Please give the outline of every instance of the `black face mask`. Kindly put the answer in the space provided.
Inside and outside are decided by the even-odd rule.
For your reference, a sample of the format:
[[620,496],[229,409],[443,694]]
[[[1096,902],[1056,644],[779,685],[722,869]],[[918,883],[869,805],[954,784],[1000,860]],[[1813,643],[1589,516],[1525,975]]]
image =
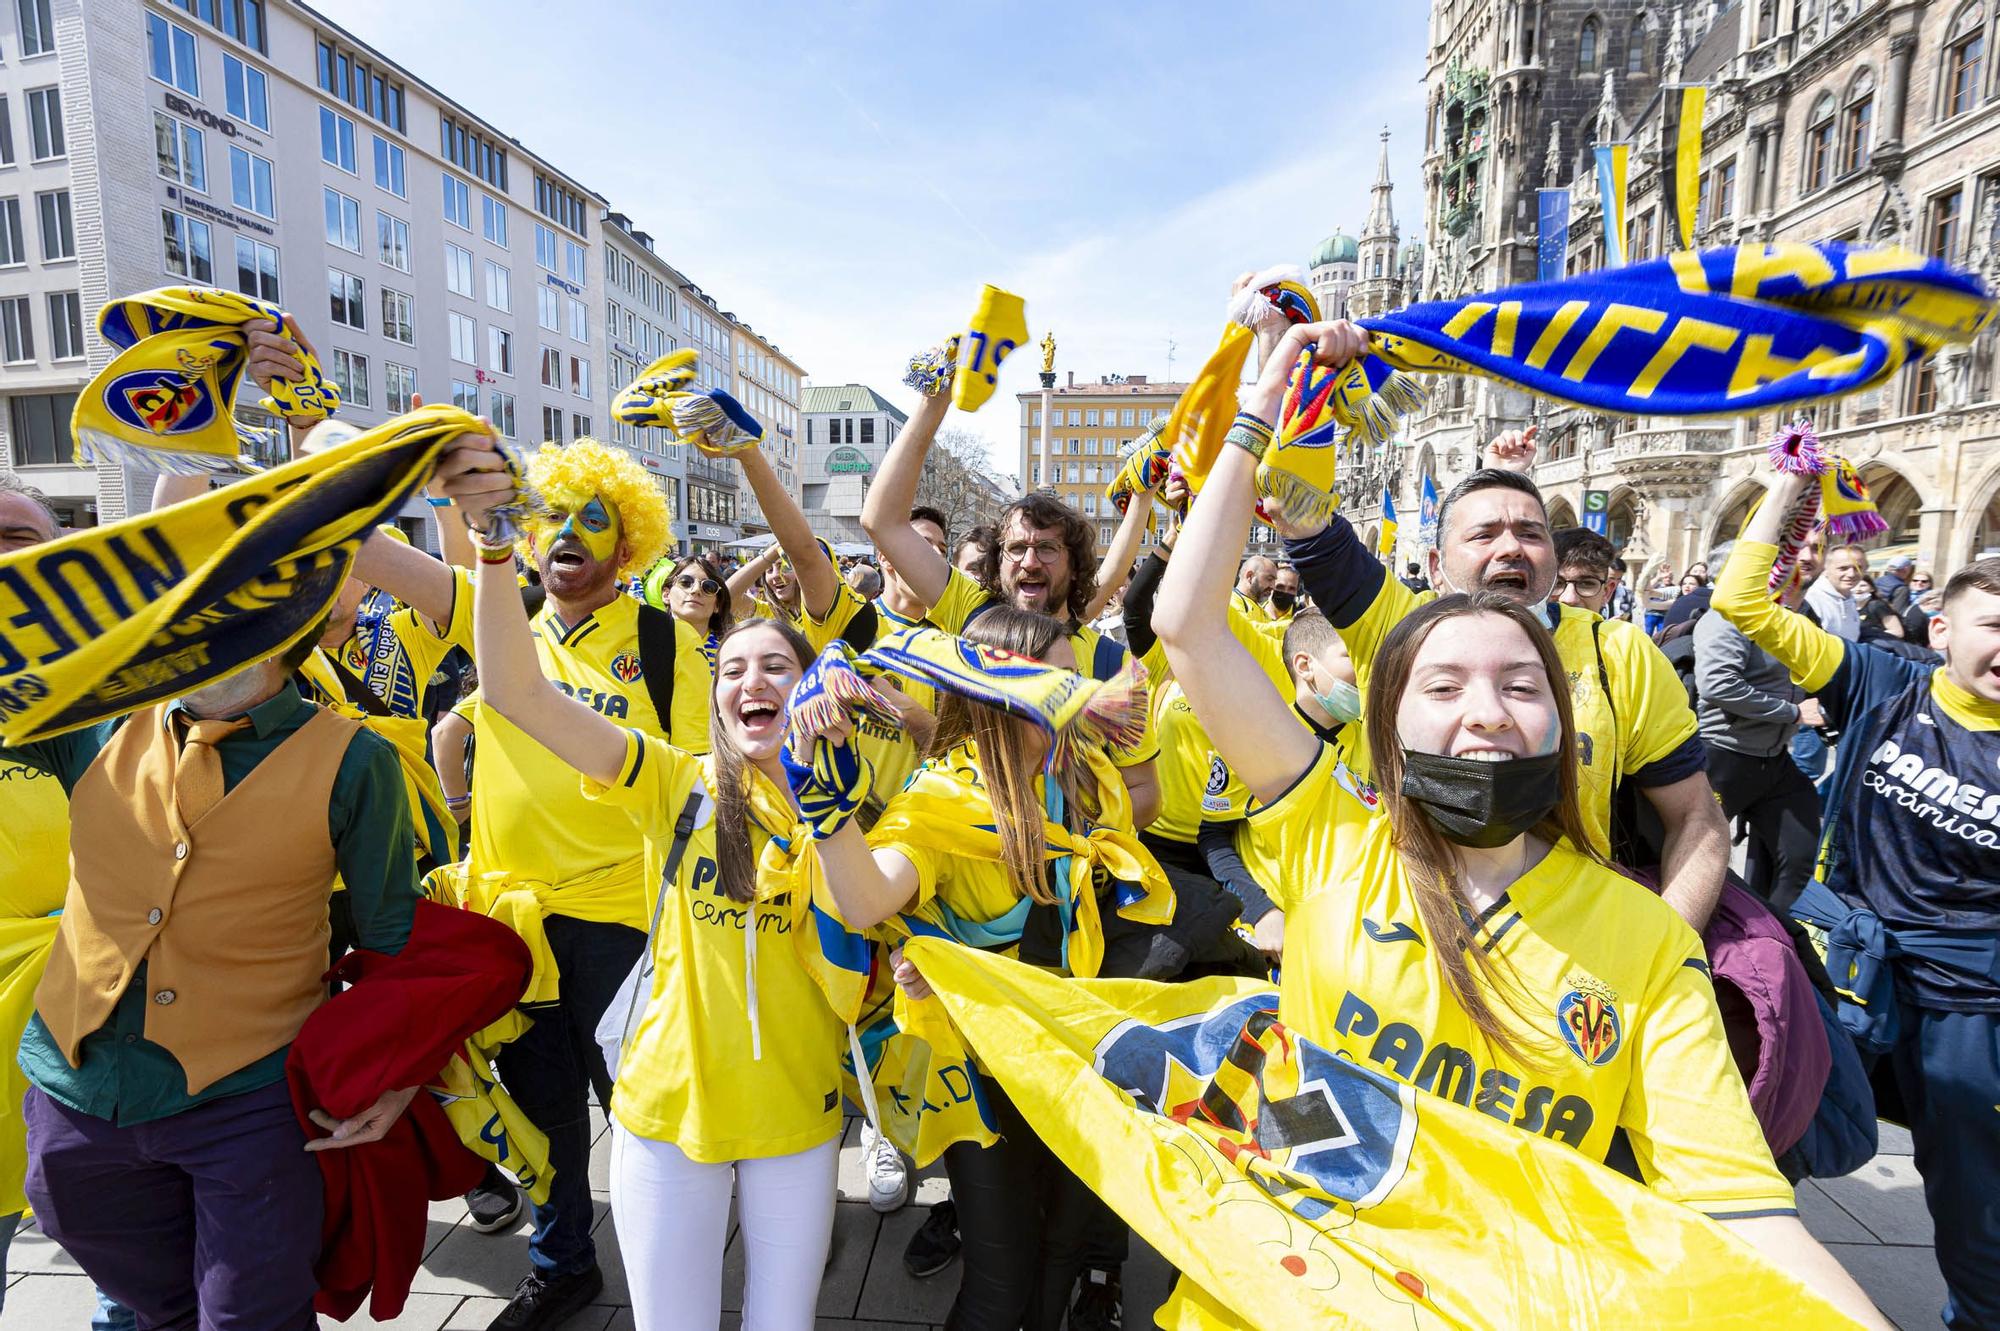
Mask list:
[[1271,593],[1270,600],[1271,605],[1280,612],[1289,612],[1293,607],[1296,601],[1296,593],[1285,590],[1275,590]]
[[1401,794],[1416,803],[1447,840],[1472,848],[1494,848],[1507,844],[1544,820],[1559,801],[1561,751],[1541,756],[1498,761],[1464,759],[1405,750]]

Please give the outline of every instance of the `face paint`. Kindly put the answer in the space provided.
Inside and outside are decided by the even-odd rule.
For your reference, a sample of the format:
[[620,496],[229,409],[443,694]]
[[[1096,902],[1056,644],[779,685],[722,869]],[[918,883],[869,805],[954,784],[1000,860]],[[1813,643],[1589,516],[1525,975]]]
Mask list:
[[616,510],[594,495],[586,504],[570,513],[551,539],[551,545],[565,536],[574,536],[595,561],[604,562],[614,558],[621,534]]

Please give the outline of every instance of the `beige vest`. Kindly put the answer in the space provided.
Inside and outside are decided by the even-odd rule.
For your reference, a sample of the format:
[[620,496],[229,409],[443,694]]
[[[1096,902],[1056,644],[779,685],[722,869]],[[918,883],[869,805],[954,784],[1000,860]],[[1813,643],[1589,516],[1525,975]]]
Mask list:
[[329,961],[328,901],[336,868],[326,815],[337,770],[360,723],[321,709],[190,827],[181,823],[173,788],[179,745],[156,706],[126,721],[71,792],[71,884],[53,952],[36,994],[36,1007],[72,1067],[82,1039],[104,1025],[141,962],[147,964],[146,1038],[163,1046],[183,1065],[191,1095],[288,1044],[326,993],[320,979]]

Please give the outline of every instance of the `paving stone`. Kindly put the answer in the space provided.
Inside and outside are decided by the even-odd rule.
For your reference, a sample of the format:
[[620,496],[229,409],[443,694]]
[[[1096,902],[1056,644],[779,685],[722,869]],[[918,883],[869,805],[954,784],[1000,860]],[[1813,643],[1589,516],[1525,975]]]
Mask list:
[[371,1318],[366,1305],[347,1322],[338,1324],[344,1327],[375,1327],[394,1328],[398,1331],[436,1331],[445,1326],[463,1301],[460,1296],[453,1294],[427,1294],[411,1293],[402,1311],[394,1320],[378,1321]]
[[1828,1244],[1828,1250],[1850,1271],[1882,1312],[1904,1331],[1933,1331],[1940,1326],[1946,1288],[1930,1249],[1881,1245]]
[[[484,1331],[507,1304],[504,1298],[473,1297],[465,1299],[450,1319],[443,1324],[442,1331]],[[593,1306],[564,1322],[562,1331],[605,1331],[622,1317],[625,1331],[635,1331],[629,1309],[620,1310],[609,1306]]]
[[[940,1324],[948,1313],[959,1286],[963,1264],[957,1260],[936,1275],[920,1280],[910,1277],[901,1260],[909,1239],[928,1217],[927,1207],[913,1205],[882,1218],[873,1259],[855,1316],[902,1323]],[[1147,1324],[1129,1318],[1128,1325],[1138,1326]]]
[[413,1282],[413,1290],[426,1293],[466,1295],[510,1295],[517,1283],[530,1269],[527,1239],[532,1227],[526,1220],[511,1233],[483,1235],[464,1225],[456,1226],[430,1253]]
[[1809,1180],[1797,1185],[1795,1192],[1801,1220],[1811,1234],[1823,1244],[1838,1243],[1874,1243],[1875,1236],[1843,1208],[1820,1190],[1817,1181]]
[[9,1327],[36,1328],[85,1328],[98,1308],[93,1284],[81,1275],[33,1274],[19,1279],[7,1288],[5,1310],[0,1316]]
[[1921,1182],[1910,1156],[1880,1155],[1859,1170],[1843,1178],[1816,1180],[1819,1187],[1884,1243],[1929,1246],[1934,1240],[1934,1229],[1924,1201]]
[[597,1135],[592,1145],[589,1158],[589,1177],[590,1187],[594,1195],[608,1196],[610,1185],[611,1135],[608,1130]]
[[81,1276],[81,1268],[62,1248],[33,1225],[32,1220],[24,1220],[12,1241],[6,1258],[9,1271],[25,1275],[53,1274]]
[[1908,1129],[1902,1126],[1884,1121],[1878,1124],[1878,1154],[1908,1156],[1913,1154],[1913,1143]]

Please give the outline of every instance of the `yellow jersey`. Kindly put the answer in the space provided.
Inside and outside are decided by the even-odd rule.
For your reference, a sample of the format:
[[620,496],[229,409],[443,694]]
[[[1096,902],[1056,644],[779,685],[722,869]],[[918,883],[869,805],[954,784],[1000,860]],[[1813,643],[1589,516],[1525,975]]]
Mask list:
[[[946,589],[927,614],[930,622],[948,633],[962,634],[966,626],[983,608],[998,601],[990,592],[955,567],[949,573]],[[1123,645],[1105,636],[1087,624],[1077,628],[1068,636],[1081,673],[1100,680],[1112,678],[1131,655]],[[1150,710],[1146,718],[1143,736],[1131,747],[1110,750],[1114,765],[1121,767],[1135,766],[1156,758],[1160,748]]]
[[[331,650],[332,657],[382,701],[393,716],[421,719],[424,692],[446,656],[455,647],[472,651],[472,599],[468,587],[455,577],[451,613],[437,630],[413,609],[393,602],[386,594],[376,590],[362,603],[353,631],[341,645]],[[327,697],[313,700],[334,703],[347,701],[344,691],[329,691],[324,678],[311,677],[310,682]]]
[[0,918],[39,918],[63,908],[69,879],[70,818],[68,797],[59,778],[40,769],[17,763],[0,763],[0,798],[4,798],[5,816],[0,818]]
[[[1163,645],[1156,641],[1140,659],[1152,687],[1152,716],[1157,738],[1161,808],[1146,833],[1189,844],[1196,843],[1202,822],[1240,820],[1248,810],[1249,792],[1218,753],[1180,685],[1172,677]],[[1232,632],[1251,654],[1282,699],[1291,699],[1293,690],[1282,655],[1282,634],[1270,633],[1271,624],[1248,619],[1233,603],[1227,618]]]
[[[671,1142],[693,1161],[712,1163],[792,1154],[821,1144],[841,1131],[840,1088],[845,1029],[800,960],[790,935],[790,883],[786,875],[760,872],[753,902],[727,898],[720,885],[713,804],[706,799],[664,903],[660,902],[664,864],[674,841],[674,825],[691,792],[714,789],[714,757],[695,758],[652,734],[628,729],[625,757],[617,779],[607,787],[583,777],[580,795],[597,810],[619,817],[642,838],[647,919],[659,907],[659,927],[651,949],[653,980],[626,1042],[610,1112],[625,1129],[648,1139]],[[774,835],[796,845],[810,834],[800,825],[770,826],[790,815],[789,800],[752,767],[749,778],[762,787],[747,819],[753,862],[761,862]],[[754,971],[746,952],[755,947]]]
[[[925,756],[903,730],[862,718],[855,720],[854,745],[873,766],[874,776],[869,802],[878,809],[903,788]],[[866,650],[880,640],[891,624],[883,618],[880,603],[867,600],[844,581],[839,581],[834,601],[825,617],[816,621],[807,611],[797,625],[817,654],[835,640],[844,638],[857,651]],[[928,686],[918,686],[895,676],[892,682],[929,710],[935,706],[935,691]]]
[[[1670,782],[1703,770],[1697,722],[1680,679],[1669,662],[1643,630],[1628,621],[1606,619],[1590,611],[1552,604],[1537,613],[1552,627],[1556,648],[1568,675],[1580,763],[1579,794],[1583,819],[1599,852],[1609,854],[1612,797],[1618,782],[1666,759],[1662,773]],[[1435,592],[1414,593],[1395,578],[1384,576],[1377,596],[1355,622],[1337,628],[1351,655],[1364,696],[1369,686],[1374,660],[1389,632],[1411,611],[1436,597]],[[1353,726],[1353,766],[1364,774],[1372,770],[1361,725]]]
[[1722,1219],[1794,1213],[1793,1192],[1775,1166],[1730,1053],[1700,939],[1658,896],[1573,849],[1557,844],[1478,919],[1475,938],[1513,982],[1493,998],[1494,1007],[1529,1059],[1518,1059],[1487,1038],[1449,994],[1416,905],[1415,889],[1391,841],[1390,823],[1330,747],[1323,746],[1310,769],[1276,801],[1253,812],[1252,821],[1292,876],[1280,1002],[1284,1023],[1330,1051],[1602,1161],[1616,1129],[1625,1129],[1644,1178],[1654,1192]]

